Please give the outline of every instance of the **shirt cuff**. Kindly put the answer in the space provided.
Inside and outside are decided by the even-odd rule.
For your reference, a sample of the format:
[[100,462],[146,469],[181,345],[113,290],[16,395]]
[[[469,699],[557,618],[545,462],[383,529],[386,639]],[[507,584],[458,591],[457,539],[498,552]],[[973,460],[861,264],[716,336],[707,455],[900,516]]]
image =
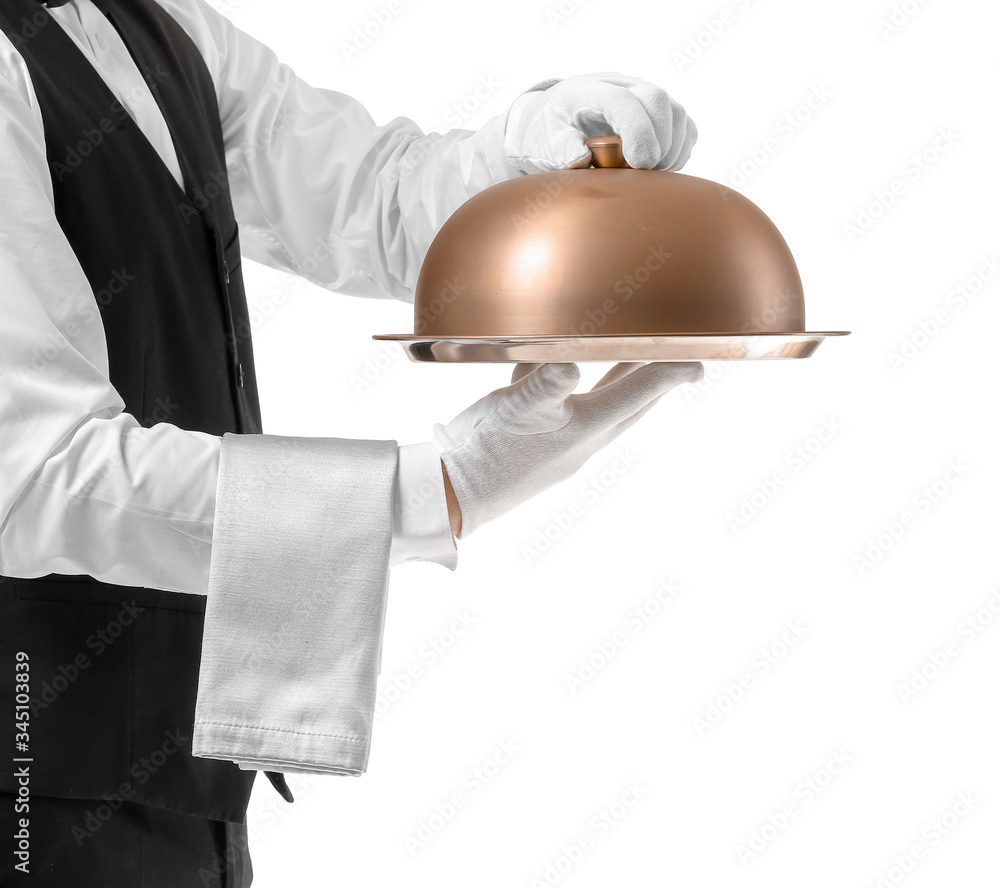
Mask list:
[[397,453],[396,442],[226,434],[222,439],[212,552],[192,746],[194,756],[240,762],[246,767],[283,771],[309,770],[335,774],[360,774],[367,770],[384,625]]
[[398,447],[397,471],[394,485],[392,535],[389,566],[394,567],[407,562],[426,561],[438,563],[452,570],[457,567],[457,546],[451,531],[441,461],[432,443],[426,442]]

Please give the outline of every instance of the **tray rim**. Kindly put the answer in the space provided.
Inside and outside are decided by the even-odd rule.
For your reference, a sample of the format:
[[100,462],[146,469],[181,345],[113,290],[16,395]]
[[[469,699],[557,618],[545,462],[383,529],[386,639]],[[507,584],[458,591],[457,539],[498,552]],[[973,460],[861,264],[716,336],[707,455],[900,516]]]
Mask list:
[[404,341],[446,342],[452,341],[493,343],[508,342],[531,342],[587,340],[591,341],[633,339],[687,339],[691,340],[725,338],[752,339],[762,337],[804,337],[808,338],[851,335],[852,331],[769,331],[749,333],[737,332],[681,333],[587,334],[558,335],[550,334],[536,334],[509,336],[460,335],[434,336],[411,334],[373,334],[372,339],[381,340]]

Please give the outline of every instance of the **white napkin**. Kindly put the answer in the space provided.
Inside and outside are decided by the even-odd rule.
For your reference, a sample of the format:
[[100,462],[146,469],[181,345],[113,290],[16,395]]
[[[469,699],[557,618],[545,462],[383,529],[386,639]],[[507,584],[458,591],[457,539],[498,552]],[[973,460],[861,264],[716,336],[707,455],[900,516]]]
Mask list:
[[386,600],[397,450],[395,441],[226,434],[222,441],[213,545],[192,749],[198,757],[236,761],[242,768],[357,774],[365,772],[369,756]]

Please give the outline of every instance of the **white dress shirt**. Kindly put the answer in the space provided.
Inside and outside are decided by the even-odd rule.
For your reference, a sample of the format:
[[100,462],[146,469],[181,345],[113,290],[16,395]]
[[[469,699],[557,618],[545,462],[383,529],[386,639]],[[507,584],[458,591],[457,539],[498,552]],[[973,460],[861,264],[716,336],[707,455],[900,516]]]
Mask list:
[[[0,243],[3,319],[0,325],[0,521],[0,572],[14,576],[85,573],[115,583],[206,594],[220,439],[162,424],[144,430],[129,414],[107,378],[107,347],[94,296],[54,217],[40,112],[24,61],[5,35],[0,34],[0,169],[4,207]],[[434,232],[459,203],[485,186],[518,173],[507,167],[502,148],[503,115],[480,130],[425,135],[406,117],[378,127],[360,104],[344,94],[309,87],[267,49],[200,0],[164,0],[161,4],[185,29],[201,50],[218,89],[231,187],[244,255],[270,266],[297,273],[330,291],[409,300],[424,252]],[[89,0],[73,0],[49,11],[110,86],[183,188],[182,175],[163,116],[116,30]],[[455,566],[454,540],[441,518],[444,493],[437,456],[424,444],[402,451],[391,562],[424,559]],[[437,486],[434,498],[415,494],[428,479]],[[24,416],[35,418],[30,434],[23,433]],[[45,375],[29,373],[45,363]],[[46,381],[59,379],[57,393]]]
[[[94,294],[56,219],[40,111],[24,59],[0,32],[0,379],[0,574],[29,578],[50,573],[86,574],[111,583],[208,594],[222,438],[161,422],[146,429],[130,414],[110,381],[106,338]],[[401,116],[379,127],[356,99],[304,83],[268,49],[201,0],[158,0],[198,46],[217,89],[231,193],[245,256],[337,292],[410,301],[420,265],[435,231],[463,201],[489,185],[521,174],[507,164],[503,149],[505,114],[479,129],[424,134],[414,122]],[[247,711],[264,723],[272,712],[326,736],[340,737],[338,708],[350,724],[351,749],[289,754],[300,767],[354,773],[364,770],[381,646],[381,612],[376,609],[360,622],[323,622],[322,644],[309,649],[318,663],[350,660],[342,651],[362,651],[349,670],[332,676],[333,698],[309,699],[310,689],[299,687],[299,715],[279,706],[282,668],[294,669],[295,651],[259,666],[275,674]],[[392,564],[417,558],[456,563],[438,459],[428,444],[399,448],[393,495],[392,541],[367,552]],[[47,12],[63,27],[127,109],[182,186],[182,178],[168,130],[148,87],[115,29],[90,0],[72,0]],[[234,668],[227,640],[242,632],[268,590],[256,589],[242,611],[228,600],[206,614],[205,653],[220,675]],[[205,730],[197,754],[266,766],[277,754],[256,744],[243,722],[218,747]],[[339,582],[337,571],[358,573],[347,548],[358,536],[330,520],[327,539],[338,560],[322,567],[327,594],[350,595],[351,584]],[[198,706],[207,724],[237,723],[203,672]],[[298,502],[277,503],[278,508],[334,509],[322,484],[296,490]],[[275,570],[303,555],[292,538],[265,555]],[[329,608],[314,598],[285,604],[327,621]],[[386,562],[370,567],[365,595],[377,595]],[[228,557],[238,562],[247,538],[236,532],[227,540]],[[216,565],[216,582],[237,597],[240,588]],[[414,494],[429,480],[435,485],[431,496]],[[230,512],[240,515],[239,494],[232,494]],[[256,632],[271,633],[258,612]],[[352,458],[349,446],[327,451]],[[349,600],[338,614],[352,614]]]

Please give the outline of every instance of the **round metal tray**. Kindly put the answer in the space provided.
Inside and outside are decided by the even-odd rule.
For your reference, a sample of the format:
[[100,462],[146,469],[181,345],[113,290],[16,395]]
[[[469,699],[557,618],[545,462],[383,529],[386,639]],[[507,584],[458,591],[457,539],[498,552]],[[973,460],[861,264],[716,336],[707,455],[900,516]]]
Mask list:
[[643,334],[607,336],[602,335],[497,337],[429,337],[410,334],[377,334],[373,339],[398,341],[413,362],[461,363],[560,362],[671,362],[725,360],[807,359],[827,337],[850,335],[848,331],[785,333],[647,335]]

